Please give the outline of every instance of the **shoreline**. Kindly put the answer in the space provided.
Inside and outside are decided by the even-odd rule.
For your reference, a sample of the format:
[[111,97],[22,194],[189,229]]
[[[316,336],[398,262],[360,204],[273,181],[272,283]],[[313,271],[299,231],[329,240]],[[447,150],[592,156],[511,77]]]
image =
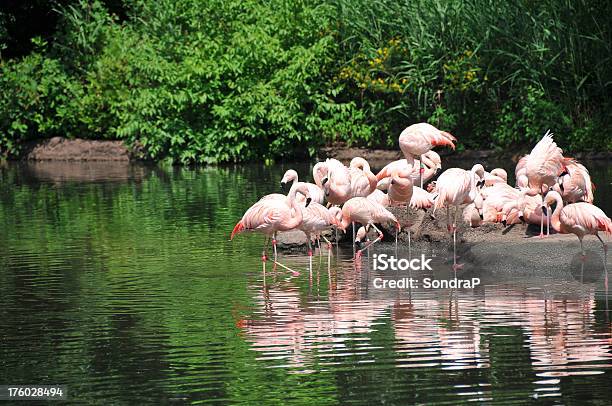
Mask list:
[[[19,156],[7,158],[14,161],[69,161],[74,162],[95,161],[150,162],[137,157],[137,151],[133,151],[122,140],[92,140],[79,138],[71,139],[57,136],[47,139],[26,142],[22,152]],[[350,161],[353,157],[360,156],[366,159],[374,167],[383,166],[391,161],[404,158],[400,150],[351,147],[343,143],[336,144],[320,147],[316,159],[334,158],[344,162]],[[442,149],[438,151],[442,157],[451,160],[510,160],[517,161],[525,152],[506,152],[492,149],[468,150],[457,152]],[[612,151],[586,151],[572,154],[576,159],[589,161],[594,160],[612,160]],[[292,161],[292,158],[284,161]]]

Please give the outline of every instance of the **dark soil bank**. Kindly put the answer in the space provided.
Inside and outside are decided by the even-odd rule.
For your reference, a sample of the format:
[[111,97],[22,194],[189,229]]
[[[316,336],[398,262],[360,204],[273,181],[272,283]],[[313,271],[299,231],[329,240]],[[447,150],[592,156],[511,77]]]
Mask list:
[[47,161],[53,160],[56,161],[128,161],[132,158],[129,150],[122,141],[100,140],[70,139],[59,137],[54,137],[46,140],[32,142],[26,145],[22,158],[26,160]]
[[[53,137],[53,138],[29,142],[25,146],[21,158],[27,160],[46,161],[50,160],[63,161],[124,161],[137,160],[131,150],[122,141],[112,140],[69,139],[61,137]],[[377,168],[382,167],[391,161],[403,158],[400,149],[394,150],[358,148],[349,147],[340,143],[334,145],[320,148],[318,159],[334,158],[347,163],[354,157],[360,156],[368,160],[372,167]],[[440,150],[439,153],[443,156],[450,156],[454,159],[462,159],[477,160],[506,157],[516,159],[523,154],[511,153],[503,153],[493,150],[471,150],[459,152],[455,152],[448,150]],[[602,152],[588,152],[573,154],[577,159],[612,159],[612,151],[604,151]]]

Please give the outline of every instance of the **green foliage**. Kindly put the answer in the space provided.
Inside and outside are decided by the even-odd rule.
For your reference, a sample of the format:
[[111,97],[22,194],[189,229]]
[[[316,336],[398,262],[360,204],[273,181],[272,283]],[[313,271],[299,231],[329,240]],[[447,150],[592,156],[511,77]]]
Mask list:
[[612,27],[604,16],[612,13],[611,4],[586,1],[498,2],[490,0],[452,1],[332,0],[268,1],[124,0],[120,5],[121,19],[109,11],[108,2],[80,0],[61,8],[61,21],[52,43],[37,40],[34,51],[26,57],[0,62],[0,152],[14,154],[25,140],[61,135],[94,138],[123,139],[145,158],[208,163],[314,155],[320,145],[340,141],[355,145],[393,147],[400,131],[411,122],[428,121],[457,135],[464,148],[524,146],[538,138],[549,127],[564,145],[575,149],[610,148],[609,92],[612,85]]

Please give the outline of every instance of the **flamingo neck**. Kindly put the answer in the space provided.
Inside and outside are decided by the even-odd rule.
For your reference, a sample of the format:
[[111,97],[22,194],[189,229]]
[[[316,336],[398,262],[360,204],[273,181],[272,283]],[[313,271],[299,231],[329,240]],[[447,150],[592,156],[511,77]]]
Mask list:
[[[291,216],[289,220],[285,225],[289,228],[293,228],[297,227],[301,224],[303,220],[303,216],[302,211],[296,201],[296,197],[297,189],[296,187],[292,187],[288,196],[288,202],[291,209]],[[293,185],[297,185],[296,181]]]
[[475,200],[478,193],[476,186],[476,174],[473,170],[470,173],[470,189],[469,194],[470,200],[473,202]]
[[561,228],[560,215],[561,211],[563,208],[563,203],[562,199],[558,196],[555,196],[556,203],[556,207],[552,215],[551,220],[551,225],[556,232],[561,232]]

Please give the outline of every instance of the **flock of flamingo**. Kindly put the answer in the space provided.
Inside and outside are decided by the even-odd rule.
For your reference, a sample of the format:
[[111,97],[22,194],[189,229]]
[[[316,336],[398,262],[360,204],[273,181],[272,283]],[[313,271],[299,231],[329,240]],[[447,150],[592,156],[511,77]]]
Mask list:
[[[432,148],[439,146],[455,147],[456,138],[448,132],[442,131],[427,123],[418,123],[407,127],[399,136],[399,146],[405,158],[391,162],[375,175],[366,160],[360,157],[353,158],[348,168],[335,158],[317,163],[313,169],[314,183],[299,182],[297,171],[288,170],[280,181],[283,187],[292,182],[288,194],[270,194],[263,197],[248,209],[232,231],[231,238],[244,231],[256,231],[267,236],[261,259],[266,262],[268,245],[271,237],[275,263],[277,258],[276,237],[278,231],[301,230],[307,235],[309,257],[313,258],[311,240],[322,238],[330,244],[321,233],[332,226],[345,232],[349,224],[353,224],[353,247],[364,240],[370,227],[377,231],[378,237],[355,252],[358,258],[362,251],[382,239],[383,234],[375,224],[393,223],[398,231],[402,228],[396,217],[387,207],[392,206],[403,206],[425,210],[433,206],[432,217],[438,209],[446,209],[447,229],[453,240],[453,269],[457,270],[456,239],[459,212],[465,224],[476,227],[486,222],[500,222],[504,224],[528,223],[540,225],[540,238],[550,235],[550,225],[557,233],[573,233],[579,238],[583,260],[585,256],[583,237],[594,234],[601,242],[606,258],[607,246],[598,233],[612,233],[612,220],[599,208],[592,204],[594,188],[587,169],[575,159],[563,156],[563,151],[556,144],[548,131],[529,153],[519,160],[515,168],[516,186],[508,185],[506,170],[499,168],[487,172],[482,164],[476,164],[469,170],[450,168],[441,173],[436,181],[430,181],[442,167],[440,157]],[[362,225],[355,234],[355,223]],[[408,227],[408,244],[410,244],[410,231]]]

